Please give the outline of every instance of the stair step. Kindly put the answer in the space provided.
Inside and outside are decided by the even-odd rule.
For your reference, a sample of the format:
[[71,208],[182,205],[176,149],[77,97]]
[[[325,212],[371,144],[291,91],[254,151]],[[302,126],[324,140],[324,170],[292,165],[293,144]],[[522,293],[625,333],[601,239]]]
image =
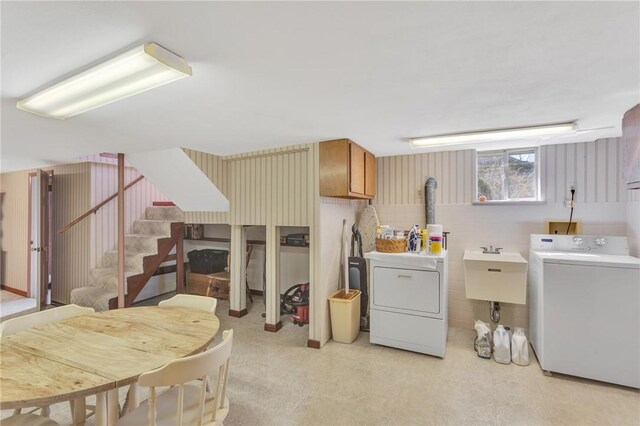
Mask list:
[[184,222],[184,212],[180,208],[173,206],[154,206],[152,207],[147,207],[145,213],[145,218],[153,220],[166,220],[176,222]]
[[160,237],[165,237],[171,235],[171,225],[172,221],[160,220],[153,220],[148,219],[144,220],[135,220],[133,227],[134,234],[154,235]]
[[[145,257],[149,256],[153,256],[157,254],[157,252],[125,252],[125,271],[136,271],[139,273],[143,273],[143,261]],[[117,268],[118,264],[118,251],[112,251],[106,252],[103,258],[103,266]]]
[[125,252],[157,252],[157,248],[158,240],[163,237],[160,236],[140,234],[126,234],[125,237]]
[[109,300],[114,297],[117,297],[117,291],[95,287],[82,287],[71,290],[71,303],[76,305],[94,308],[97,312],[106,311],[109,309]]
[[[118,292],[117,291],[117,285],[118,281],[117,274],[117,268],[94,268],[90,271],[89,280],[89,287],[95,287]],[[125,271],[125,289],[126,287],[126,278],[133,275],[136,275],[140,272],[134,271]]]

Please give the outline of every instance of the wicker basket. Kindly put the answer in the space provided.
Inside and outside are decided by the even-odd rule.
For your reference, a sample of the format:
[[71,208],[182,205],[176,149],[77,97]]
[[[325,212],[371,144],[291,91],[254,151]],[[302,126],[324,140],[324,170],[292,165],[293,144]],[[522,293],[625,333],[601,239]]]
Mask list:
[[400,239],[376,239],[375,242],[377,252],[388,253],[401,253],[406,251],[407,241],[405,237]]

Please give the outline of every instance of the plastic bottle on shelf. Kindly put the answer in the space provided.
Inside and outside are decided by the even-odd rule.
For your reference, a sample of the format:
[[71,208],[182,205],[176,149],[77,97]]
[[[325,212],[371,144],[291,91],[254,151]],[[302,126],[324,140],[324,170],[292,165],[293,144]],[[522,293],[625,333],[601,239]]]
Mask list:
[[429,242],[429,253],[433,255],[441,254],[442,250],[442,246],[443,226],[436,224],[428,224],[427,227]]
[[428,251],[428,234],[426,229],[422,229],[421,232],[421,251]]

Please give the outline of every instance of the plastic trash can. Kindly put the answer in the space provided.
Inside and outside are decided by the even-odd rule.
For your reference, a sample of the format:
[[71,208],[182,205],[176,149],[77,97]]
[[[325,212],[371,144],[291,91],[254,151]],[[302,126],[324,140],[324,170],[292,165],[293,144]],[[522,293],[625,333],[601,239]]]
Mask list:
[[330,305],[330,311],[333,340],[343,343],[352,343],[358,337],[360,329],[360,304],[361,292],[358,290],[351,290],[347,293],[343,288],[329,297]]

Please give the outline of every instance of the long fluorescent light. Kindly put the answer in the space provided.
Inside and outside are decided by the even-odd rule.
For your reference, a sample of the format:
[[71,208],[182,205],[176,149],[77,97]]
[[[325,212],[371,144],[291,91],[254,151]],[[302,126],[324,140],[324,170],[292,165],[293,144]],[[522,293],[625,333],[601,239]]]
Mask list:
[[183,58],[154,43],[145,43],[85,70],[17,102],[17,108],[42,116],[60,119],[64,119],[165,84],[192,75],[192,69]]
[[531,137],[575,132],[577,129],[575,122],[562,123],[522,127],[479,131],[462,133],[449,134],[412,138],[410,140],[412,147],[432,147],[491,141],[508,140]]

